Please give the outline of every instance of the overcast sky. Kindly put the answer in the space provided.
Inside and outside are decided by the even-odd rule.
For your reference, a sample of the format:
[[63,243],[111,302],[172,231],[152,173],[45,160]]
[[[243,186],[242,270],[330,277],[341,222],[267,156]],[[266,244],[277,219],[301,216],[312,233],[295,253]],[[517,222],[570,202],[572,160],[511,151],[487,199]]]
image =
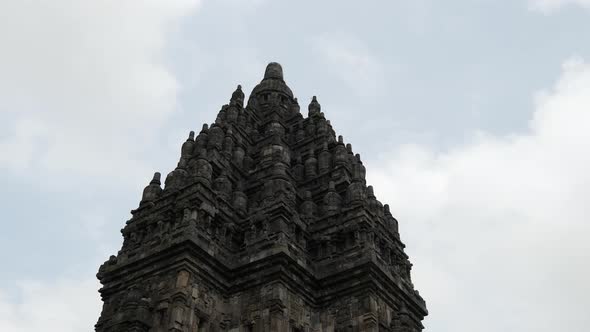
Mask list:
[[267,62],[281,62],[287,82],[304,108],[316,94],[328,119],[363,158],[369,180],[381,201],[391,205],[413,265],[413,281],[426,301],[430,312],[424,323],[427,332],[551,331],[586,332],[590,323],[590,81],[590,0],[384,0],[380,1],[160,0],[0,0],[0,209],[2,213],[0,239],[0,332],[91,332],[101,307],[95,275],[99,265],[122,246],[120,231],[154,171],[172,171],[188,132],[212,121],[240,83],[247,94],[261,79]]

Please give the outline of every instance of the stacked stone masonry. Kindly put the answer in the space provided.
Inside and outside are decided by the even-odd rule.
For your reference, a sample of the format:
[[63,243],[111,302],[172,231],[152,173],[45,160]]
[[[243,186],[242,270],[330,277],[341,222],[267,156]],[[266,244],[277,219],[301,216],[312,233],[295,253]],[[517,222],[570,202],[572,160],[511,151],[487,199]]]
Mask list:
[[365,169],[359,155],[336,134],[315,96],[308,107],[308,117],[303,117],[296,98],[284,81],[281,65],[270,63],[261,82],[252,90],[247,103],[239,85],[228,104],[222,107],[214,123],[209,126],[205,124],[197,135],[192,132],[182,146],[178,166],[166,176],[163,188],[160,174],[156,173],[143,192],[142,200],[122,230],[123,242],[121,250],[102,265],[97,275],[103,286],[100,291],[104,303],[101,315],[95,327],[100,332],[145,331],[164,332],[222,331],[241,332],[283,331],[302,332],[341,332],[372,331],[415,332],[423,330],[421,322],[427,313],[424,302],[410,280],[411,266],[398,233],[398,223],[387,206],[376,199],[372,187],[365,184]]

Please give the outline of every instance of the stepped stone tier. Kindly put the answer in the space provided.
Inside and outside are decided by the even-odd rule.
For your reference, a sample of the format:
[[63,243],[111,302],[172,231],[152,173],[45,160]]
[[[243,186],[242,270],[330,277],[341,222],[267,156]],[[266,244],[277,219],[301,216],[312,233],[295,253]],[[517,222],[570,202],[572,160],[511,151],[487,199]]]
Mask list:
[[295,332],[360,331],[414,332],[423,330],[421,322],[427,312],[424,302],[410,280],[411,266],[398,233],[398,222],[392,215],[388,206],[381,204],[365,181],[366,171],[360,157],[335,132],[315,96],[309,105],[307,118],[302,115],[298,102],[284,80],[281,65],[270,62],[261,82],[253,90],[247,102],[240,86],[233,92],[229,104],[222,106],[213,125],[204,124],[197,136],[192,131],[182,146],[178,166],[166,176],[163,188],[160,173],[156,173],[143,192],[141,201],[122,230],[123,242],[122,249],[100,266],[97,276],[103,286],[100,291],[104,305],[95,329],[100,332],[139,331],[240,331],[291,331]]

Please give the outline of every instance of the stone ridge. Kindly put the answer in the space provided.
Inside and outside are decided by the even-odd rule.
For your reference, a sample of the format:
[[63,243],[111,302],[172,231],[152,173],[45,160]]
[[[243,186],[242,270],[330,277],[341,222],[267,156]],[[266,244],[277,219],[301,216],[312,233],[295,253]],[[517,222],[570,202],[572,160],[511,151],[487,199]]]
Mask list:
[[122,249],[101,266],[97,275],[103,285],[100,291],[105,305],[95,331],[412,331],[422,331],[421,321],[427,313],[424,302],[412,284],[410,276],[411,265],[399,237],[397,220],[393,217],[388,206],[381,203],[365,180],[366,170],[359,155],[336,134],[314,95],[309,105],[307,118],[301,114],[298,102],[284,80],[282,66],[273,62],[267,66],[263,79],[253,90],[246,105],[241,85],[233,92],[229,104],[223,105],[213,125],[204,124],[197,136],[192,130],[181,148],[181,155],[177,167],[167,175],[162,189],[160,173],[156,173],[144,191],[139,205],[121,231],[124,239]]

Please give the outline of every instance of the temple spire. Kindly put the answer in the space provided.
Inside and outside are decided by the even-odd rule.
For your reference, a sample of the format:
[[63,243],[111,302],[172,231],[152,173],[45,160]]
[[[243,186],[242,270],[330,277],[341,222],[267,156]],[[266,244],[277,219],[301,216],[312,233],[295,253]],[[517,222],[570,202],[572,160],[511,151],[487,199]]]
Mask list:
[[276,79],[283,80],[283,72],[282,68],[280,64],[276,62],[270,62],[267,66],[265,72],[264,77],[265,81],[267,79]]

